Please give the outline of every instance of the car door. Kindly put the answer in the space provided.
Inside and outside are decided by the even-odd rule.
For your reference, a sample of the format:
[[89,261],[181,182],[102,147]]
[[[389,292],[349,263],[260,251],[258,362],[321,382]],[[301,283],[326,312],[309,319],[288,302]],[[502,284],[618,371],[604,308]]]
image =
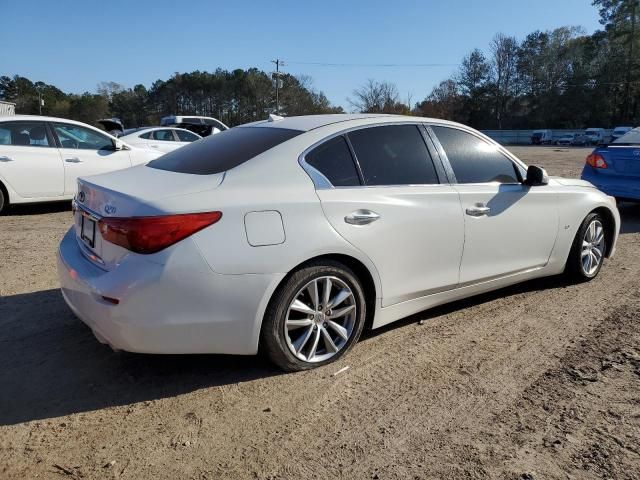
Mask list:
[[182,147],[188,144],[203,138],[198,135],[187,130],[181,129],[174,129],[174,134],[178,137],[179,143]]
[[158,130],[153,130],[150,134],[147,144],[150,147],[163,153],[167,153],[180,147],[181,145],[171,129],[162,129]]
[[556,239],[558,228],[557,193],[550,185],[531,187],[523,184],[524,169],[507,156],[500,147],[469,131],[449,126],[432,125],[431,129],[440,144],[439,151],[447,163],[455,180],[454,187],[459,193],[465,221],[465,241],[460,270],[460,284],[465,285],[541,267],[547,264]]
[[440,183],[445,171],[433,161],[428,146],[430,142],[421,126],[414,124],[376,125],[354,130],[327,140],[307,153],[303,162],[312,172],[312,178],[321,179],[316,185],[324,213],[337,232],[371,259],[377,268],[382,284],[382,305],[387,306],[453,288],[458,284],[459,266],[463,246],[464,224],[457,192],[447,183]]
[[75,124],[59,122],[52,122],[51,125],[57,141],[60,146],[60,151],[64,166],[64,187],[66,195],[74,195],[77,189],[77,178],[104,173],[130,167],[131,163],[130,155],[128,150],[115,150],[113,139],[97,130]]
[[60,153],[44,121],[7,121],[0,123],[0,178],[22,198],[54,197],[61,197],[64,192],[64,170]]

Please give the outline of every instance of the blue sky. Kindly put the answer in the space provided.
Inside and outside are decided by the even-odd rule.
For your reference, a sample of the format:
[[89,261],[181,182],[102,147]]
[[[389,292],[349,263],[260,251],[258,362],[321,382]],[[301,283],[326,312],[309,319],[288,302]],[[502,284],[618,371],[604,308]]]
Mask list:
[[[290,73],[311,75],[315,89],[324,91],[332,103],[348,108],[347,96],[369,78],[394,82],[404,99],[411,94],[413,103],[424,98],[437,83],[451,74],[466,53],[476,47],[485,49],[497,31],[522,38],[532,31],[550,29],[564,25],[583,26],[588,34],[599,28],[597,11],[590,0],[420,0],[228,1],[175,1],[69,0],[65,2],[9,0],[0,0],[0,75],[19,75],[53,84],[67,92],[95,91],[99,81],[114,81],[130,87],[138,83],[148,86],[157,79],[166,79],[175,72],[256,67],[265,70],[272,70],[271,58],[285,59],[284,70]],[[448,64],[440,67],[393,67],[353,66],[345,67],[302,65],[294,62],[381,64]]]

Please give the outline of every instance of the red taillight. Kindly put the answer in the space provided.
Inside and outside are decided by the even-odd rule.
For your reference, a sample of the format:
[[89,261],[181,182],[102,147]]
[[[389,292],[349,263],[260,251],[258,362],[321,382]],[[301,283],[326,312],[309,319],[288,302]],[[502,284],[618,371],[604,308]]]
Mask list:
[[604,169],[608,168],[608,166],[604,158],[600,154],[596,153],[592,153],[588,155],[586,159],[586,163],[594,168]]
[[133,217],[129,218],[105,217],[99,221],[100,232],[105,240],[140,254],[151,254],[166,248],[208,226],[218,222],[222,216],[222,212],[216,211],[212,212],[146,217]]

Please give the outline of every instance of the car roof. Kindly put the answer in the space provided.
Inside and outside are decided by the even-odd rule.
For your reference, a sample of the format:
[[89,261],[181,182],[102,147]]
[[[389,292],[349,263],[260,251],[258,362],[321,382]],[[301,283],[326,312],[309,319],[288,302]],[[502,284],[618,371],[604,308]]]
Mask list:
[[376,123],[376,121],[401,122],[430,122],[454,125],[461,125],[454,122],[439,119],[419,117],[388,114],[326,114],[322,115],[314,115],[283,117],[275,117],[275,120],[263,120],[238,126],[241,127],[252,127],[279,128],[297,130],[306,132],[312,130],[322,127],[339,123],[364,124]]
[[6,116],[0,117],[0,121],[42,121],[63,122],[86,126],[88,124],[70,119],[55,117],[36,115],[12,115],[10,116]]

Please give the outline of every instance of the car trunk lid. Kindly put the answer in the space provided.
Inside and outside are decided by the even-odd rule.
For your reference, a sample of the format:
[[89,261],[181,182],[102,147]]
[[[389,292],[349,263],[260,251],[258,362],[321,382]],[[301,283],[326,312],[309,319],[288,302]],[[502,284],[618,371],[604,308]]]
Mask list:
[[188,209],[190,203],[180,202],[167,202],[168,197],[178,197],[214,189],[220,186],[224,178],[224,173],[209,175],[191,175],[150,168],[144,165],[91,177],[79,178],[74,212],[76,235],[80,247],[88,258],[106,270],[114,268],[129,251],[104,240],[99,227],[99,219],[106,217],[124,218],[157,216],[181,213],[191,213],[193,209],[181,211],[179,205]]

